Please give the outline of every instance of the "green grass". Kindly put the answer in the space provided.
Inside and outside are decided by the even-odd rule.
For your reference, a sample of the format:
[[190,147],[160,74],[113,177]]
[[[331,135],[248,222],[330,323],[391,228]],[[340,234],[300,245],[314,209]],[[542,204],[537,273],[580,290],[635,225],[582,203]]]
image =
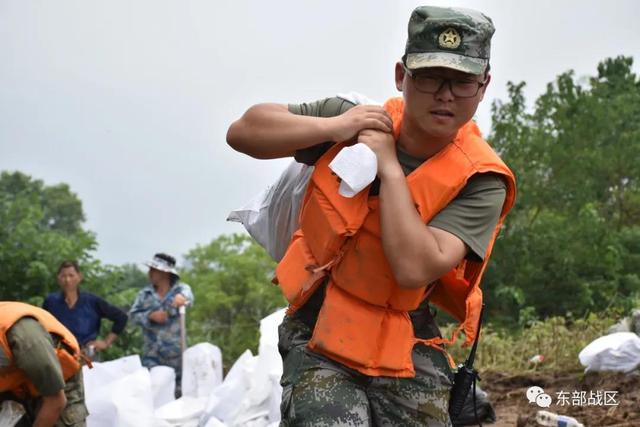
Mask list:
[[[476,367],[481,370],[489,370],[513,373],[531,371],[575,372],[583,369],[578,358],[579,352],[590,342],[606,333],[607,329],[618,320],[613,316],[599,315],[593,313],[583,318],[575,319],[559,317],[554,317],[541,321],[533,321],[528,327],[519,327],[514,330],[495,327],[490,324],[484,325],[478,348],[476,360]],[[461,348],[462,338],[457,343],[448,349],[457,363],[462,363],[469,354],[470,348]],[[536,354],[544,355],[545,360],[536,367],[529,363],[529,359]],[[443,337],[450,337],[453,325],[442,327]]]

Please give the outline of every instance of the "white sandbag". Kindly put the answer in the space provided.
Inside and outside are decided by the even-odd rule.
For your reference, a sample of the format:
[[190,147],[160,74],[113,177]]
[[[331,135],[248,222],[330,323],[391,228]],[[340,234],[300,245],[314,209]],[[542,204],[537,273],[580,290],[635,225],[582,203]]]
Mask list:
[[227,425],[223,423],[223,422],[214,417],[210,417],[208,421],[204,425],[204,427],[227,427]]
[[187,396],[195,398],[204,398],[208,397],[213,389],[221,384],[223,379],[223,371],[221,350],[216,346],[209,343],[199,343],[187,349],[183,355],[182,382],[182,396]]
[[227,424],[235,416],[240,402],[245,394],[247,389],[247,379],[245,375],[246,370],[245,366],[254,358],[250,350],[246,350],[236,361],[228,373],[222,384],[212,391],[209,397],[206,407],[205,412],[200,420],[201,424],[206,424],[212,416]]
[[620,332],[603,336],[595,340],[585,347],[579,354],[579,358],[582,365],[586,367],[585,372],[596,371],[607,371],[630,372],[640,366],[640,337],[634,333],[628,332]]
[[19,403],[15,401],[10,400],[6,400],[1,402],[0,409],[0,427],[14,427],[23,416],[25,413],[24,407]]
[[279,383],[282,372],[282,364],[278,349],[278,327],[285,316],[285,309],[281,309],[263,319],[260,323],[259,355],[254,357],[249,350],[242,354],[234,364],[221,385],[211,392],[205,413],[200,420],[200,425],[208,426],[210,422],[215,427],[218,421],[230,427],[242,426],[249,427],[265,427],[270,424],[278,423],[280,419],[279,407],[281,399],[282,390]]
[[278,327],[286,314],[284,308],[262,319],[260,323],[260,331],[259,352],[258,356],[248,360],[242,365],[242,371],[246,388],[241,400],[236,403],[236,408],[230,416],[222,419],[230,426],[265,427],[271,423],[279,421],[280,417],[279,407],[282,393],[279,382],[282,374],[282,362],[277,348],[278,340]]
[[165,421],[169,426],[192,427],[197,427],[199,424],[199,420],[204,412],[207,401],[207,398],[197,398],[186,396],[176,399],[159,408],[154,412],[157,419]]
[[83,368],[83,380],[85,388],[85,395],[89,394],[93,391],[106,386],[114,381],[118,380],[127,375],[133,373],[142,368],[140,357],[137,355],[133,355],[107,362],[94,362],[92,370],[85,366]]
[[283,371],[282,362],[278,349],[278,328],[285,316],[286,309],[282,308],[261,320],[260,325],[260,336],[259,345],[258,364],[261,370],[272,380],[276,379],[279,381]]
[[250,235],[262,246],[263,246],[275,261],[280,261],[284,255],[293,234],[298,227],[298,216],[300,208],[313,167],[292,161],[275,183],[266,189],[245,206],[230,213],[226,221],[241,222]]
[[[313,167],[292,161],[274,184],[270,186],[243,207],[233,211],[229,214],[227,220],[242,223],[247,231],[261,246],[265,248],[274,260],[279,262],[284,255],[294,232],[299,228],[299,220],[298,216],[307,185],[313,171]],[[345,93],[341,93],[336,96],[355,104],[380,105],[380,103],[358,92],[353,91]]]
[[[88,427],[157,427],[167,425],[155,419],[153,413],[153,405],[150,372],[145,368],[141,368],[132,373],[126,373],[116,380],[106,383],[101,383],[99,378],[104,372],[84,369],[83,374],[88,380],[85,384],[85,401],[90,414],[87,420]],[[118,360],[113,362],[108,362],[99,365],[117,364]]]
[[271,423],[280,421],[280,405],[282,393],[282,388],[280,384],[280,380],[283,371],[282,360],[278,350],[278,328],[285,316],[286,309],[284,308],[277,311],[261,320],[260,325],[259,358],[259,363],[260,369],[266,372],[270,390],[266,391],[267,397],[268,418]]
[[269,373],[270,368],[260,356],[256,356],[245,363],[243,367],[246,387],[241,400],[237,402],[237,406],[228,419],[222,419],[232,427],[239,426],[265,427],[268,423],[270,404],[269,400],[272,388]]
[[157,409],[170,402],[175,401],[175,372],[172,367],[164,366],[155,366],[150,369],[151,386],[152,392],[153,407]]

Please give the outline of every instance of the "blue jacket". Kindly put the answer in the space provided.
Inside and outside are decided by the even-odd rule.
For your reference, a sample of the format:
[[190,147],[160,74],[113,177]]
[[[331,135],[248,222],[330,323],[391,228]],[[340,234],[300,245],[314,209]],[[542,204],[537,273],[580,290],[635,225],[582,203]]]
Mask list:
[[70,308],[65,301],[64,294],[59,292],[49,294],[44,301],[43,308],[51,313],[68,329],[73,333],[81,346],[96,339],[99,333],[101,324],[101,318],[107,318],[113,322],[111,331],[115,334],[120,334],[125,328],[127,321],[127,313],[99,297],[89,292],[79,291],[78,299],[73,307]]

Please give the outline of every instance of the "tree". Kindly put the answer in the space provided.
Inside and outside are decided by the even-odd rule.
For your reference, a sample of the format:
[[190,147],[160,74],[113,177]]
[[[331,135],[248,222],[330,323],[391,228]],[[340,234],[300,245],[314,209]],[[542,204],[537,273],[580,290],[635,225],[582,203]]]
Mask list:
[[495,102],[493,106],[493,125],[490,141],[516,173],[518,184],[518,199],[498,242],[485,279],[485,287],[490,310],[494,315],[509,319],[603,310],[612,307],[626,308],[631,296],[640,295],[640,275],[637,262],[640,255],[638,243],[640,212],[640,118],[640,82],[632,70],[632,58],[619,57],[599,63],[597,76],[590,78],[587,83],[580,83],[570,71],[559,76],[536,101],[532,112],[527,111],[523,94],[524,83],[508,85],[510,99],[507,103]]
[[221,347],[226,365],[232,362],[247,348],[256,351],[259,337],[259,321],[279,308],[286,306],[286,302],[282,296],[278,287],[270,283],[275,265],[267,253],[250,238],[244,235],[235,234],[220,236],[207,245],[194,248],[186,257],[187,267],[183,273],[183,279],[192,286],[195,296],[194,308],[188,314],[188,323],[191,342],[204,341],[213,343]]
[[[108,301],[124,310],[128,311],[134,301],[139,290],[148,283],[147,276],[134,264],[128,264],[120,266],[104,266],[97,262],[85,267],[86,274],[81,287],[104,298]],[[142,329],[129,323],[126,328],[119,336],[112,346],[102,354],[103,360],[109,360],[128,355],[142,353]],[[111,331],[111,323],[103,320],[100,336],[104,337]]]
[[48,187],[41,181],[19,172],[1,172],[0,177],[0,263],[3,273],[0,279],[0,299],[23,300],[37,304],[41,302],[44,295],[55,287],[55,273],[60,262],[65,259],[89,260],[91,251],[95,250],[96,242],[94,234],[82,228],[85,219],[81,202],[65,183]]

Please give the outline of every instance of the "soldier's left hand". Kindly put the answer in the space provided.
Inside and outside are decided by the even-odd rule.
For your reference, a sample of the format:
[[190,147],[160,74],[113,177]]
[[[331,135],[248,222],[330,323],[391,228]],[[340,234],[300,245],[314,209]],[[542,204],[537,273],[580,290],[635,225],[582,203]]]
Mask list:
[[187,299],[184,295],[180,294],[177,294],[174,298],[172,302],[172,306],[175,307],[179,307],[187,304],[188,300]]
[[358,142],[363,143],[369,147],[376,155],[378,163],[378,175],[381,179],[389,170],[401,168],[397,157],[394,138],[392,134],[387,132],[371,129],[367,129],[360,132],[358,136]]

